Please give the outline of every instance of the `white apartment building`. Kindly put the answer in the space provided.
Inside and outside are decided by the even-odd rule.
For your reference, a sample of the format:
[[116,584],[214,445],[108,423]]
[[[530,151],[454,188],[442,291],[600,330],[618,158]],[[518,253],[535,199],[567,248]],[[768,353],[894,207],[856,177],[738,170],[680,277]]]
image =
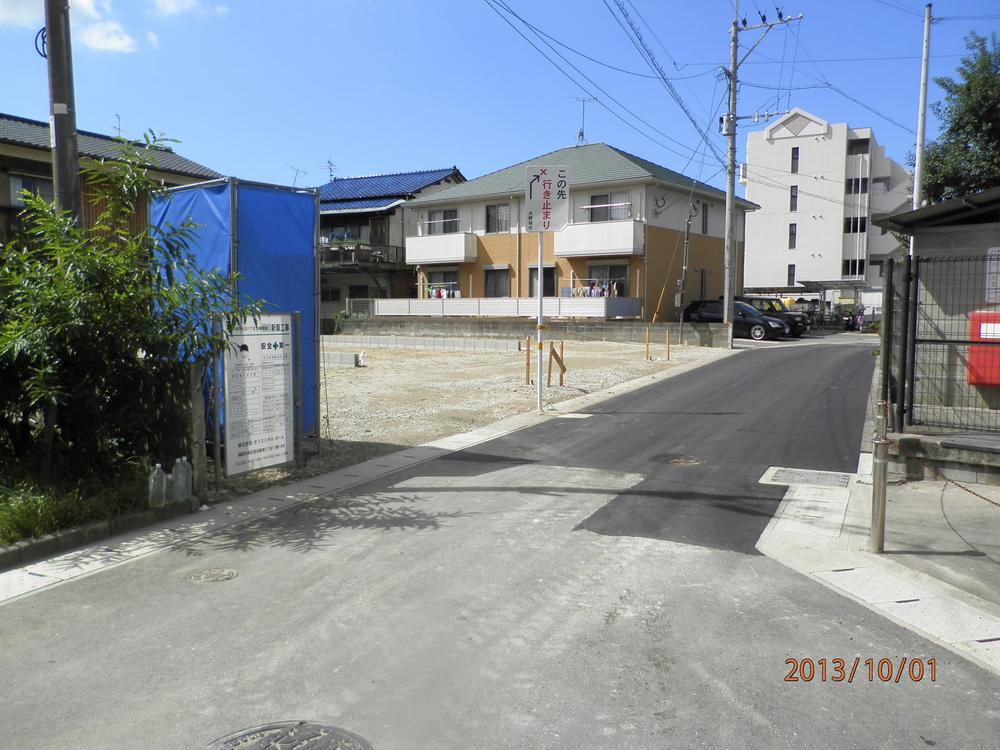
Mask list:
[[[839,290],[840,299],[856,299],[856,293],[881,289],[881,260],[898,248],[895,236],[870,224],[873,215],[890,214],[911,204],[912,175],[901,165],[886,156],[870,128],[851,128],[846,124],[832,124],[796,108],[766,128],[747,135],[747,162],[741,166],[740,181],[745,187],[746,199],[762,207],[746,217],[745,285],[747,289],[801,291]],[[838,291],[833,292],[832,302],[837,302]]]

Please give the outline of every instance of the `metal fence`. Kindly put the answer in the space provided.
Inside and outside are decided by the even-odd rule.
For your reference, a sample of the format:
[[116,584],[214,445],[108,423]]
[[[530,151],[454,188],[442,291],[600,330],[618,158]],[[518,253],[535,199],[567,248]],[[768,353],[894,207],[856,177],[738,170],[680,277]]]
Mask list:
[[882,393],[894,403],[894,427],[901,432],[907,426],[926,426],[946,429],[1000,431],[1000,254],[955,257],[920,257],[888,262],[885,276],[884,297],[885,314],[883,348],[884,359]]

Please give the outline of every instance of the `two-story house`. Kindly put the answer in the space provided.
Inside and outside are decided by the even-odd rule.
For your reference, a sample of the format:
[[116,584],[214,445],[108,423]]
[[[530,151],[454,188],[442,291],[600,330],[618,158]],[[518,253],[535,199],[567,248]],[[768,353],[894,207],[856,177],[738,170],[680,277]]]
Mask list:
[[870,224],[873,216],[893,213],[911,204],[912,175],[901,165],[886,156],[870,128],[850,128],[846,123],[834,124],[796,108],[766,128],[747,134],[747,160],[739,176],[747,198],[762,207],[747,218],[746,238],[745,283],[748,288],[794,291],[833,291],[845,299],[854,299],[857,292],[881,290],[881,260],[897,249],[899,243],[891,233]]
[[[676,319],[675,298],[683,272],[685,227],[691,216],[687,277],[687,299],[717,297],[723,293],[724,192],[604,143],[564,148],[414,200],[405,206],[406,263],[417,268],[420,297],[463,300],[442,314],[491,315],[529,315],[540,276],[543,296],[553,298],[547,308],[554,315]],[[562,231],[545,234],[542,268],[537,267],[537,234],[525,232],[525,168],[536,163],[566,166],[569,179],[570,222]],[[436,314],[432,305],[394,305],[389,299],[375,314]],[[595,306],[560,304],[561,300],[593,299],[632,300],[633,305]],[[737,200],[737,238],[742,235],[745,212],[754,209],[753,203]],[[742,258],[742,242],[737,245],[737,262]]]
[[333,179],[320,188],[320,276],[322,317],[329,318],[346,309],[350,300],[408,296],[417,293],[413,268],[406,265],[403,250],[403,218],[401,206],[415,196],[429,194],[464,181],[464,177],[456,167],[442,169]]
[[[17,215],[23,207],[22,191],[27,190],[51,200],[53,195],[52,156],[49,123],[0,113],[0,243],[11,237]],[[220,177],[219,173],[182,156],[167,147],[160,147],[153,151],[153,162],[149,166],[149,175],[168,188]],[[114,160],[120,156],[121,142],[110,136],[78,130],[78,146],[81,168],[91,161]],[[88,187],[85,175],[81,175],[81,220],[84,226],[90,226],[96,218],[97,210]]]

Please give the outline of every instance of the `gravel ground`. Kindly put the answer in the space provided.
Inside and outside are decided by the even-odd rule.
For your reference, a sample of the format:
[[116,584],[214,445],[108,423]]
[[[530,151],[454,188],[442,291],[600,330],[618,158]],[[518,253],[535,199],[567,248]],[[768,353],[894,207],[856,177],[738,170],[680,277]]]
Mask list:
[[[328,368],[324,371],[320,394],[323,440],[318,454],[310,443],[305,466],[262,470],[227,480],[224,498],[249,493],[267,486],[315,476],[389,453],[476,428],[536,408],[536,385],[525,385],[525,352],[479,353],[374,349],[366,351],[364,368]],[[645,345],[597,341],[565,341],[566,385],[545,388],[546,405],[610,387],[622,382],[664,371],[688,362],[722,357],[728,353],[719,349],[673,346],[669,363],[662,345],[650,349],[653,361],[645,360]],[[326,351],[357,351],[347,347],[325,344]],[[553,384],[558,383],[558,370],[553,366]],[[533,378],[535,360],[532,352]]]

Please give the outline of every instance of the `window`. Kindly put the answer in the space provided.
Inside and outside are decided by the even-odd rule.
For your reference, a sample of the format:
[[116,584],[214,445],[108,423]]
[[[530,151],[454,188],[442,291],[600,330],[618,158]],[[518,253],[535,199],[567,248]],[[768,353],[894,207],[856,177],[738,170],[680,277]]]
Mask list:
[[788,264],[787,269],[787,286],[791,287],[795,285],[795,264]]
[[20,192],[26,190],[50,202],[55,198],[52,179],[22,175],[10,175],[11,205],[17,207],[25,205]]
[[855,139],[848,142],[848,155],[852,156],[861,155],[866,155],[869,153],[870,145],[870,139]]
[[432,210],[428,212],[427,229],[427,234],[445,234],[456,233],[459,231],[458,224],[458,209],[443,209],[441,210]]
[[788,249],[795,249],[797,240],[797,224],[792,223],[789,224],[788,241]]
[[789,191],[789,211],[793,212],[797,211],[798,207],[798,187],[795,185],[791,185]]
[[844,233],[862,233],[867,231],[867,218],[862,216],[863,217],[846,217],[844,220]]
[[510,204],[486,205],[486,233],[492,233],[509,232],[510,228]]
[[611,193],[590,195],[589,216],[589,221],[596,222],[623,220],[631,218],[631,194],[627,191],[622,191]]
[[440,285],[449,284],[457,285],[458,279],[458,271],[429,271],[427,274],[427,278],[428,284],[436,284]]
[[606,284],[615,284],[615,288],[617,292],[617,296],[624,297],[628,296],[629,267],[626,263],[619,265],[592,265],[588,266],[588,272],[589,280],[597,282],[597,287],[602,287]]
[[707,235],[709,226],[709,204],[702,202],[701,205],[701,233]]
[[863,276],[865,273],[865,260],[863,259],[858,260],[848,259],[844,259],[842,262],[842,276]]
[[868,194],[868,178],[848,178],[845,182],[845,190],[846,194]]
[[484,285],[485,293],[485,297],[509,297],[509,269],[489,269],[485,270]]
[[799,147],[792,147],[791,152],[791,159],[790,172],[794,174],[798,173],[799,169]]
[[[548,268],[543,268],[543,297],[555,296],[555,268],[550,267]],[[537,293],[537,267],[529,268],[529,297],[536,297]]]
[[340,288],[323,288],[321,291],[321,302],[340,302]]

